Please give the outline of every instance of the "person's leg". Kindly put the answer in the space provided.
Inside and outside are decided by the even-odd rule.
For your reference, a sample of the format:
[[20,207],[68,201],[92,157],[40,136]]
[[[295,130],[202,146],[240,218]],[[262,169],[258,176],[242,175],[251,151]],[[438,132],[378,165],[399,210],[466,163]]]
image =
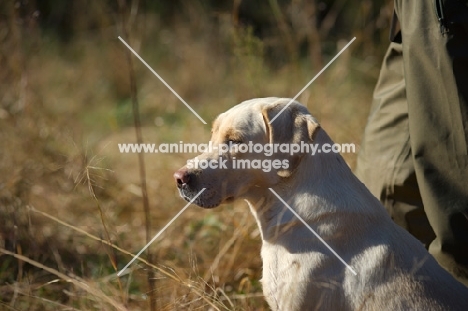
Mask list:
[[[468,105],[468,0],[426,0],[422,1],[404,0],[395,0],[395,7],[401,27],[405,78],[406,82],[410,142],[416,175],[426,214],[436,236],[428,249],[442,266],[468,286]],[[440,24],[438,18],[443,17]]]
[[373,102],[358,156],[357,165],[355,173],[358,177],[383,204],[395,222],[406,229],[421,241],[428,247],[430,243],[435,237],[424,212],[414,170],[409,140],[408,117],[405,82],[403,68],[402,48],[400,43],[391,43],[383,62],[379,79],[373,94]]

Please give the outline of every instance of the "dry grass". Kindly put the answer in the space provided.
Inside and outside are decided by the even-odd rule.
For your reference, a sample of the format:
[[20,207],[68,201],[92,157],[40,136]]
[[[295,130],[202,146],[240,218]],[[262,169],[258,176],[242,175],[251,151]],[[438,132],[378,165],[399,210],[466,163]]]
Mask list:
[[[79,33],[66,45],[39,30],[17,29],[19,36],[2,36],[2,64],[5,69],[1,76],[0,127],[0,310],[146,310],[148,305],[147,270],[154,271],[158,310],[267,310],[261,291],[260,237],[253,218],[243,201],[210,211],[191,206],[150,248],[154,258],[153,264],[141,258],[132,265],[130,273],[119,278],[115,275],[145,243],[144,215],[136,154],[119,154],[117,144],[134,142],[127,64],[125,60],[125,48],[117,39],[118,31],[111,24],[97,31]],[[169,28],[147,15],[145,32],[134,28],[129,39],[142,56],[206,121],[211,122],[217,114],[246,99],[269,96],[292,97],[316,74],[307,58],[276,68],[264,58],[266,43],[255,37],[248,28],[235,28],[221,15],[215,28],[210,18],[200,16],[187,10],[199,17],[186,22],[176,21]],[[356,56],[356,47],[351,46],[300,98],[336,142],[359,142],[367,114],[373,82],[376,78],[377,64],[366,62]],[[138,61],[134,59],[143,138],[147,142],[205,142],[209,140],[209,126],[205,126],[194,116]],[[178,196],[171,174],[193,155],[179,154],[145,155],[148,190],[153,235],[186,204]],[[355,154],[344,155],[350,166],[354,166]]]

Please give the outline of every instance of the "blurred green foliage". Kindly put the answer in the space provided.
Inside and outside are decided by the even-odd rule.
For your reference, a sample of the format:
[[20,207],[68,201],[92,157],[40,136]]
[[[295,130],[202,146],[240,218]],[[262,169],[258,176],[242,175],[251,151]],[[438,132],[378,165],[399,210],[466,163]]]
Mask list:
[[[139,14],[139,19],[146,15],[158,20],[160,25],[169,25],[194,18],[190,12],[195,10],[203,18],[208,18],[218,25],[222,16],[231,16],[236,26],[249,27],[254,35],[263,41],[275,41],[275,38],[284,36],[288,27],[294,40],[287,42],[297,45],[294,49],[303,57],[307,54],[307,46],[316,42],[310,42],[315,39],[324,42],[334,42],[341,38],[349,38],[354,35],[362,36],[361,49],[368,53],[372,46],[379,45],[386,39],[392,6],[392,0],[366,0],[357,2],[346,0],[278,0],[260,1],[238,0],[195,0],[191,1],[173,0],[152,1],[148,0],[102,0],[98,1],[88,0],[8,0],[0,2],[0,14],[5,22],[16,16],[15,22],[27,27],[37,24],[42,31],[58,37],[63,42],[70,42],[77,34],[88,31],[99,31],[116,23],[123,14]],[[288,49],[285,42],[274,42],[268,46],[267,55],[288,59]],[[307,28],[316,31],[318,36],[307,36]],[[324,44],[324,52],[331,52],[331,44]]]

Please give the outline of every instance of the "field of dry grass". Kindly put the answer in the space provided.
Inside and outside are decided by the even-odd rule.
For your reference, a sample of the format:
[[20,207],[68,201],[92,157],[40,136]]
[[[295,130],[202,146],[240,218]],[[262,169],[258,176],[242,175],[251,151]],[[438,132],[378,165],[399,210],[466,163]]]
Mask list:
[[[135,142],[129,68],[126,57],[127,49],[116,37],[121,35],[209,124],[204,126],[138,59],[132,57],[144,141],[152,143],[208,142],[210,134],[210,123],[217,115],[241,101],[256,97],[293,97],[317,72],[318,65],[306,57],[275,65],[275,59],[266,57],[270,42],[254,36],[247,26],[233,26],[228,16],[220,14],[214,23],[209,12],[204,15],[195,9],[184,12],[189,17],[166,24],[155,16],[138,13],[135,18],[145,20],[144,25],[134,20],[125,37],[118,24],[109,16],[96,30],[77,30],[71,40],[62,41],[47,31],[26,23],[19,23],[14,15],[0,23],[1,58],[0,89],[0,310],[147,310],[151,296],[158,310],[267,310],[261,291],[260,237],[253,218],[244,201],[211,210],[191,206],[150,247],[152,262],[147,262],[145,253],[131,267],[128,274],[117,278],[117,273],[146,243],[145,221],[151,221],[150,236],[158,232],[186,203],[179,197],[172,174],[195,154],[152,154],[144,156],[150,215],[145,215],[137,154],[119,154],[117,144]],[[356,29],[357,40],[326,72],[299,97],[336,142],[359,144],[368,112],[373,84],[377,78],[381,48],[366,55],[366,36]],[[329,52],[322,55],[324,65],[351,38],[331,39],[323,43]],[[353,168],[356,154],[345,154],[345,159]],[[153,289],[148,285],[148,274],[152,277]]]

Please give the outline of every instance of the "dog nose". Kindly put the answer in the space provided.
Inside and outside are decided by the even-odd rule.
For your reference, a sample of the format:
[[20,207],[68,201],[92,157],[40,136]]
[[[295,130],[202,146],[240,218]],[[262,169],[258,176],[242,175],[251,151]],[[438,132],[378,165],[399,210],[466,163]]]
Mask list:
[[178,186],[180,186],[184,184],[188,184],[190,180],[190,175],[187,170],[183,169],[181,169],[177,171],[173,175],[175,179]]

